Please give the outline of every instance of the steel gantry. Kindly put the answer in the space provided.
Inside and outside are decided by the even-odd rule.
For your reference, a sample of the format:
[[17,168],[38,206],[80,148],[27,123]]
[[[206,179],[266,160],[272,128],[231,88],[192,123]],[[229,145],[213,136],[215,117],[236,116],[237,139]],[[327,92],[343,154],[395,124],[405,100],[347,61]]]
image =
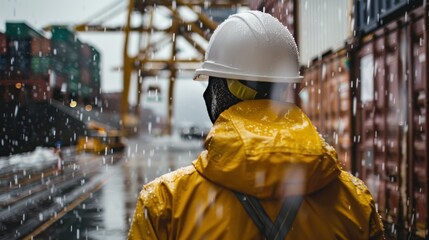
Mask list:
[[[123,1],[119,0],[102,9],[83,23],[73,27],[74,31],[83,32],[93,31],[102,32],[115,32],[120,31],[124,32],[123,65],[123,91],[121,101],[121,117],[124,134],[134,134],[139,121],[140,102],[144,78],[157,75],[161,71],[169,71],[169,76],[167,134],[171,134],[172,128],[173,102],[174,86],[178,71],[185,70],[194,70],[203,59],[207,43],[218,23],[205,13],[212,11],[226,11],[249,5],[247,1],[241,0],[136,0]],[[176,56],[179,51],[177,39],[184,39],[199,54],[195,57],[180,59]],[[124,10],[127,11],[125,26],[104,26],[103,23]],[[132,75],[136,72],[138,77],[137,86],[137,104],[134,108],[130,107],[129,99]],[[168,26],[160,27],[155,18],[155,11],[162,11],[169,21]],[[129,47],[133,47],[130,39],[132,33],[139,33],[138,54],[132,54]],[[168,58],[157,58],[156,53],[171,46],[171,52]],[[45,31],[51,28],[46,26]],[[135,19],[139,20],[137,25]]]
[[[125,34],[123,75],[124,79],[124,85],[122,99],[122,118],[125,129],[133,126],[132,116],[138,116],[141,92],[143,79],[147,76],[155,75],[161,70],[169,70],[168,109],[167,134],[171,134],[173,109],[174,89],[175,81],[178,70],[193,70],[203,59],[205,52],[205,47],[198,39],[203,39],[207,42],[218,24],[204,13],[204,9],[233,9],[247,4],[247,1],[231,0],[233,1],[215,0],[187,0],[161,1],[129,0],[127,20],[124,30]],[[128,111],[128,98],[130,91],[130,84],[133,71],[138,71],[139,75],[137,91],[138,91],[137,105],[133,114]],[[178,59],[177,54],[178,50],[177,39],[182,38],[187,42],[199,53],[199,57],[184,59]],[[130,33],[136,30],[141,32],[140,37],[145,37],[144,44],[140,44],[138,53],[135,57],[129,53]],[[170,18],[170,26],[162,29],[155,26],[154,19],[154,12],[161,8],[166,12]],[[156,59],[154,56],[157,51],[167,46],[165,45],[171,45],[171,53],[168,59]],[[132,17],[139,17],[143,20],[140,26],[131,26]],[[184,18],[183,10],[187,10],[189,15],[195,16],[192,20]],[[162,33],[163,37],[154,41],[151,37],[158,33]]]

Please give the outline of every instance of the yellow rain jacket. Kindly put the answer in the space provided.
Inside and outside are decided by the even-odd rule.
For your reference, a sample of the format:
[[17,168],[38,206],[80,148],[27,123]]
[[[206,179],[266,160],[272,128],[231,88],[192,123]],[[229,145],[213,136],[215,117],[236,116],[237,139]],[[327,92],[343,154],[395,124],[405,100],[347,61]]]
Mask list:
[[335,150],[322,139],[306,115],[296,105],[266,100],[251,100],[241,102],[224,111],[216,121],[205,142],[205,148],[193,165],[162,176],[144,186],[137,203],[133,221],[128,238],[135,239],[264,239],[262,235],[232,191],[233,190],[257,197],[273,222],[280,210],[284,197],[299,194],[305,196],[286,239],[319,239],[323,240],[346,239],[383,239],[383,227],[379,216],[376,211],[372,197],[364,184],[359,180],[340,168]]

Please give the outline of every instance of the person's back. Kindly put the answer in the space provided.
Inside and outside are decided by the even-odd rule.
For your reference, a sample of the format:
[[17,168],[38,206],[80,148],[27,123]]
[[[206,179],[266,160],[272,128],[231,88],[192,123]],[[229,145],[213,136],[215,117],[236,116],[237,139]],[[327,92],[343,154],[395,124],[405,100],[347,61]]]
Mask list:
[[[209,77],[209,84],[204,95],[210,117],[214,124],[205,142],[205,149],[190,166],[165,175],[144,186],[137,203],[135,215],[129,234],[130,239],[279,239],[278,230],[288,228],[286,239],[383,239],[383,228],[370,193],[361,181],[341,169],[338,163],[335,150],[322,139],[309,119],[295,104],[284,102],[286,92],[300,80],[297,71],[288,76],[280,77],[264,75],[257,75],[250,69],[245,69],[240,73],[240,67],[228,67],[234,71],[225,73],[228,64],[212,61],[211,49],[216,45],[216,34],[221,37],[222,31],[234,24],[246,23],[252,31],[259,28],[262,37],[267,25],[280,29],[280,23],[267,14],[256,12],[249,12],[232,16],[218,28],[210,41],[206,62],[202,69],[197,70],[197,75],[204,74]],[[295,207],[297,211],[296,217],[288,217],[294,208],[283,202],[297,197],[301,199]],[[254,217],[249,208],[258,209]],[[297,46],[286,42],[292,50]],[[297,49],[292,58],[297,61]],[[215,55],[227,55],[215,51]],[[260,24],[253,29],[252,24]],[[274,231],[274,224],[279,228]],[[289,66],[286,70],[294,69]]]

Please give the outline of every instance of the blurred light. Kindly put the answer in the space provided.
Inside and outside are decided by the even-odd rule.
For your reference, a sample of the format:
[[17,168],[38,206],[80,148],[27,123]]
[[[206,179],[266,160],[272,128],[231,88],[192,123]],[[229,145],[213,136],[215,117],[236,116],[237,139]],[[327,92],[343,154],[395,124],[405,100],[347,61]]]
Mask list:
[[16,83],[15,86],[17,89],[21,89],[22,85],[21,83]]
[[86,111],[91,111],[92,110],[92,106],[90,105],[86,105],[85,108]]
[[73,100],[70,102],[70,107],[74,108],[75,107],[77,106],[77,102]]

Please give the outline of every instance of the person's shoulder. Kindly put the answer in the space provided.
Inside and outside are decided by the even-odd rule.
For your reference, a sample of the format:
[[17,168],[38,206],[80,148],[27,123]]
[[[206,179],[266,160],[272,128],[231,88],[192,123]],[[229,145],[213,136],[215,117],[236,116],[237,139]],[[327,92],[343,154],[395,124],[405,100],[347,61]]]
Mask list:
[[140,193],[139,200],[142,201],[145,208],[158,215],[162,214],[172,206],[173,197],[177,195],[177,192],[189,187],[189,183],[191,180],[191,178],[197,174],[195,167],[191,165],[191,166],[184,167],[163,175],[148,183],[144,186]]
[[[196,170],[194,166],[190,165],[190,166],[180,168],[174,171],[165,174],[159,177],[148,183],[143,187],[141,195],[142,194],[148,194],[154,191],[155,190],[161,190],[161,189],[170,191],[174,191],[177,184],[181,184],[182,182],[187,180],[189,177],[196,173]],[[163,189],[163,188],[167,188],[168,189]]]
[[357,177],[346,171],[341,171],[341,173],[339,177],[344,184],[345,182],[345,184],[352,194],[356,196],[360,201],[363,205],[368,205],[373,201],[373,197],[365,183],[360,179]]

